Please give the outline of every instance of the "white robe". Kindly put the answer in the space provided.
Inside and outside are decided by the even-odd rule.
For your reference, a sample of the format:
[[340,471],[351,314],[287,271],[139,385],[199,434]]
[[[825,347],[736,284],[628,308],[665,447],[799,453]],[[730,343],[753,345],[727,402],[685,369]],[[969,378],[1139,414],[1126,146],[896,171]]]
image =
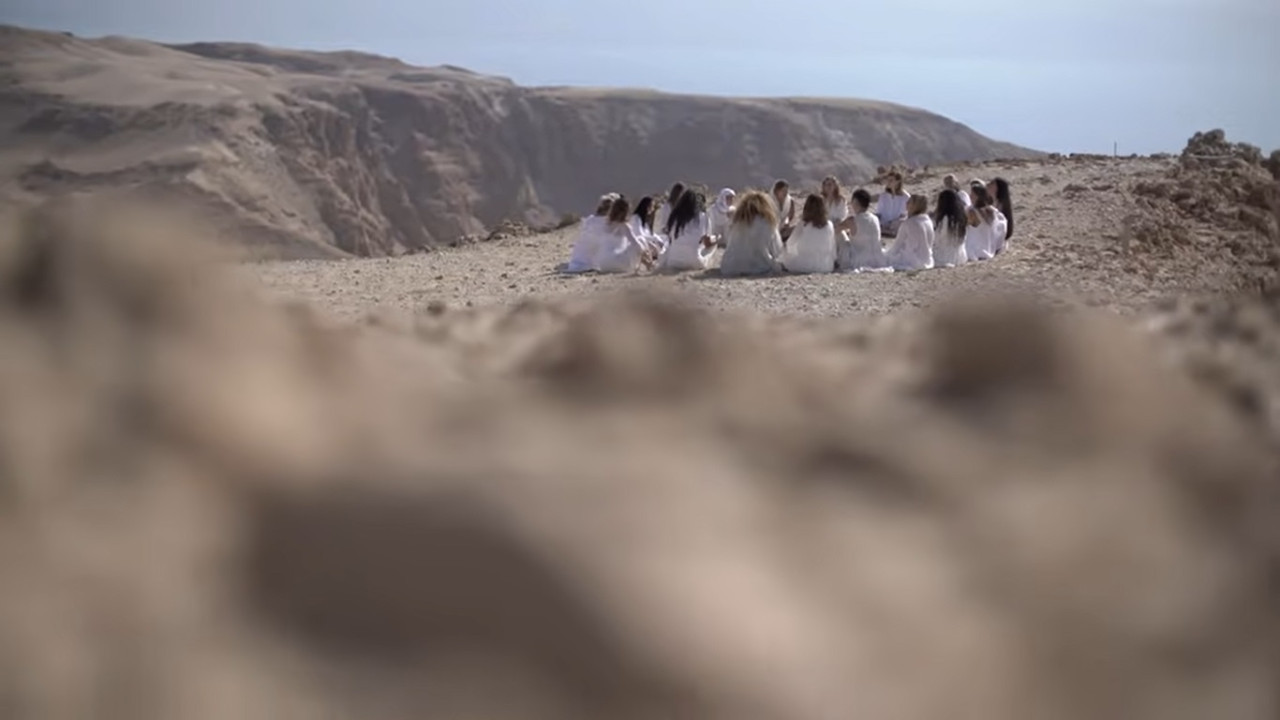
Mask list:
[[951,226],[951,219],[944,217],[940,223],[936,225],[933,253],[935,267],[954,267],[964,264],[967,260],[964,235],[965,231],[964,227],[958,228],[958,234],[954,235],[950,232]]
[[714,238],[722,236],[728,229],[735,209],[731,201],[733,190],[723,189],[710,210],[709,216],[710,224],[709,234]]
[[787,225],[788,216],[792,214],[794,210],[794,198],[790,195],[787,196],[783,203],[779,204],[775,195],[771,193],[768,196],[778,214],[779,222],[778,227],[781,228]]
[[895,240],[887,253],[889,264],[897,271],[912,271],[930,269],[934,267],[934,261],[932,249],[935,239],[935,229],[931,218],[925,214],[918,214],[907,218],[902,222]]
[[992,244],[992,233],[994,228],[992,223],[981,217],[981,213],[979,212],[980,222],[977,226],[969,225],[966,230],[965,241],[965,250],[970,261],[981,260],[987,260],[993,257],[991,250]]
[[715,248],[709,248],[701,243],[701,238],[709,234],[709,223],[706,213],[700,213],[698,217],[670,238],[666,250],[661,257],[659,264],[660,269],[669,271],[698,270],[706,269],[710,264]]
[[847,218],[850,212],[847,200],[844,197],[830,201],[823,200],[826,202],[828,218],[831,222],[838,224]]
[[829,221],[823,228],[815,227],[807,223],[798,226],[787,242],[782,262],[786,270],[793,273],[828,273],[833,272],[836,260],[836,242],[833,224]]
[[656,254],[661,253],[665,248],[665,240],[655,232],[656,228],[647,228],[643,225],[640,217],[633,214],[628,221],[628,225],[633,233],[650,249]]
[[623,273],[634,272],[640,268],[642,256],[650,248],[642,239],[635,234],[627,223],[606,224],[599,232],[600,245],[596,258],[596,271],[607,273]]
[[726,276],[742,276],[771,274],[780,270],[784,249],[778,228],[772,227],[762,219],[757,219],[749,224],[737,223],[731,225],[726,236],[727,244],[720,265],[721,275]]
[[991,237],[991,252],[992,256],[998,255],[1005,247],[1008,224],[1007,219],[1001,211],[993,208],[995,211],[995,218],[992,224]]
[[896,221],[906,216],[909,194],[893,195],[886,191],[879,195],[874,213],[879,219],[882,227],[889,226]]
[[880,269],[886,267],[886,261],[879,219],[869,211],[858,212],[854,217],[855,231],[848,240],[840,244],[838,261],[842,271],[854,271],[864,269]]
[[608,220],[594,214],[584,219],[581,224],[578,236],[571,250],[571,256],[564,272],[575,273],[587,272],[595,269],[596,259],[601,243],[600,232]]

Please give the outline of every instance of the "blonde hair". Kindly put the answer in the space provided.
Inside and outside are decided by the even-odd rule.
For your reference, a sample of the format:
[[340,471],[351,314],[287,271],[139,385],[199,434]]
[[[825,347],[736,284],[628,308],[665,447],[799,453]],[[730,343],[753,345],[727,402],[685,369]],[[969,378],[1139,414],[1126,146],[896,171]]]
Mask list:
[[927,213],[928,209],[928,198],[920,194],[911,194],[908,200],[907,207],[909,215],[917,215]]
[[843,190],[838,180],[835,176],[828,176],[822,180],[822,191],[821,195],[825,201],[826,199],[825,186],[829,181],[834,189],[834,193],[831,197],[836,200],[840,200],[844,199]]
[[733,219],[733,225],[748,225],[758,219],[763,219],[771,226],[776,226],[779,219],[772,200],[763,192],[756,190],[751,190],[739,197]]

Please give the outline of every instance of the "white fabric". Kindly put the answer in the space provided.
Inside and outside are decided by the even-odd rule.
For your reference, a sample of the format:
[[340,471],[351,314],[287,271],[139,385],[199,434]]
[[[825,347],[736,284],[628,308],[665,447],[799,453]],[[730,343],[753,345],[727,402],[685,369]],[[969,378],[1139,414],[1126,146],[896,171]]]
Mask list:
[[879,219],[882,226],[889,225],[901,218],[905,217],[909,198],[909,194],[893,195],[886,191],[880,194],[876,204],[875,213]]
[[607,273],[620,273],[633,272],[639,269],[643,255],[649,247],[632,230],[628,223],[610,223],[599,230],[600,244],[596,259],[596,270]]
[[666,243],[669,239],[666,236],[666,225],[672,209],[672,202],[664,202],[659,208],[655,216],[654,226],[654,232],[660,236]]
[[735,223],[731,225],[726,236],[727,244],[720,264],[721,274],[725,276],[760,275],[779,271],[784,249],[778,228],[770,226],[762,219],[757,219],[749,224]]
[[661,253],[665,248],[665,240],[652,229],[644,227],[640,217],[634,214],[628,219],[628,225],[633,233],[638,238],[650,249],[655,253]]
[[699,270],[708,268],[715,248],[708,248],[701,243],[701,238],[709,234],[709,223],[706,213],[700,213],[698,217],[669,239],[666,250],[661,257],[659,264],[660,269],[673,271],[690,270]]
[[1007,219],[1002,212],[998,209],[993,208],[995,216],[992,226],[991,237],[991,253],[993,257],[1003,251],[1005,246],[1008,223]]
[[595,269],[595,262],[601,243],[600,232],[606,223],[606,218],[595,215],[591,215],[582,221],[578,236],[572,248],[570,259],[564,272],[575,273],[587,272]]
[[961,189],[956,191],[956,193],[960,200],[966,210],[973,206],[972,200],[968,192]]
[[778,226],[780,228],[786,225],[788,216],[794,211],[794,199],[789,193],[780,206],[775,195],[770,192],[769,198],[778,214]]
[[844,220],[848,217],[850,212],[847,200],[843,198],[831,200],[824,200],[827,207],[828,219],[834,223],[838,223]]
[[710,226],[709,233],[712,237],[719,237],[727,231],[731,221],[734,208],[733,201],[735,194],[733,190],[726,188],[721,190],[709,213]]
[[829,222],[821,228],[805,223],[798,227],[793,233],[786,244],[783,265],[787,271],[795,273],[829,273],[834,270],[836,255],[835,231],[833,223]]
[[922,213],[910,217],[903,221],[896,238],[887,254],[889,264],[897,271],[912,271],[930,269],[934,267],[934,261],[932,249],[935,238],[935,230],[931,217]]
[[839,263],[842,270],[851,271],[862,269],[877,269],[885,267],[886,261],[879,218],[869,211],[862,211],[854,216],[855,225],[853,234],[848,237],[848,241],[840,244]]
[[965,238],[965,249],[969,260],[987,260],[993,256],[991,251],[993,224],[983,217],[981,212],[975,209],[974,212],[978,214],[980,222],[977,226],[971,225],[967,227]]
[[967,255],[965,247],[965,226],[956,228],[956,233],[952,235],[951,228],[952,223],[950,217],[944,217],[935,229],[935,236],[933,248],[933,255],[935,267],[954,267],[964,264],[967,260]]

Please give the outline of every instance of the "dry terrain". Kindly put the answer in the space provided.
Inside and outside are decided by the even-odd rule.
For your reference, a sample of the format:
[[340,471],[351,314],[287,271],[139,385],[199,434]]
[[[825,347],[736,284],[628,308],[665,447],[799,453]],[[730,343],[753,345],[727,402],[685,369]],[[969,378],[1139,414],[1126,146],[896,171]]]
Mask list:
[[1280,711],[1280,627],[1275,579],[1280,562],[1280,299],[1277,295],[1276,181],[1252,150],[1210,134],[1194,138],[1185,157],[1123,161],[1083,158],[967,169],[1015,181],[1018,231],[1010,254],[986,265],[907,276],[784,278],[733,282],[693,277],[561,278],[548,272],[566,254],[570,234],[524,237],[399,259],[227,265],[195,241],[203,232],[187,219],[67,198],[5,226],[0,247],[0,716],[20,720],[405,718],[822,720],[857,717],[909,720],[1273,720]]
[[186,205],[224,239],[269,258],[383,256],[447,245],[509,219],[542,227],[592,206],[602,184],[633,194],[659,190],[677,176],[714,184],[771,182],[776,176],[811,183],[832,172],[851,179],[871,177],[880,164],[922,165],[1000,157],[1035,157],[1038,153],[985,137],[964,126],[923,110],[870,101],[799,99],[732,99],[673,95],[641,90],[530,88],[453,67],[417,68],[389,58],[351,52],[315,53],[227,43],[169,46],[126,38],[89,39],[0,26],[0,206],[32,204],[53,196],[129,190],[136,196]]

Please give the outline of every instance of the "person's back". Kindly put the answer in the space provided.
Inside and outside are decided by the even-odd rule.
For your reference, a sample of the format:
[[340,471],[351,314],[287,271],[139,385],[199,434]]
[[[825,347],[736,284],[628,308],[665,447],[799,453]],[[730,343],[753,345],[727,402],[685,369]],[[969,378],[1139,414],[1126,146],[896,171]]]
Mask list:
[[[944,217],[935,224],[934,263],[936,267],[952,267],[963,265],[967,260],[967,254],[965,246],[965,235],[967,223],[954,221],[951,217]],[[957,198],[957,201],[963,203],[963,199]]]
[[865,190],[860,189],[855,192],[852,197],[855,214],[843,224],[848,227],[850,234],[847,242],[841,242],[838,255],[838,263],[842,271],[852,271],[864,269],[879,269],[885,267],[885,259],[882,235],[879,219],[870,209],[870,194]]
[[708,268],[715,250],[709,243],[709,221],[706,213],[701,210],[696,192],[687,189],[673,209],[666,226],[668,235],[667,247],[660,260],[660,269],[668,271],[699,270]]
[[827,204],[823,197],[815,194],[808,196],[803,209],[802,222],[793,232],[786,245],[782,264],[787,271],[795,273],[828,273],[834,270],[836,254],[835,229],[827,214]]
[[721,275],[728,276],[760,275],[778,272],[783,254],[783,244],[778,228],[778,219],[768,198],[761,192],[749,192],[740,203],[727,234],[727,245],[720,263]]
[[965,249],[969,260],[987,260],[993,257],[992,247],[994,238],[995,209],[991,206],[989,196],[982,186],[972,185],[974,204],[968,211],[969,226],[967,227],[965,239]]
[[605,222],[598,230],[600,242],[595,261],[595,269],[600,272],[613,273],[635,272],[649,256],[651,249],[633,230],[629,222],[629,203],[624,197],[615,201]]
[[600,215],[592,215],[582,221],[578,236],[572,248],[570,259],[564,271],[572,273],[586,272],[594,269],[601,242],[600,233],[607,222],[606,218]]
[[912,271],[930,269],[935,265],[932,250],[935,240],[935,229],[932,221],[926,213],[928,205],[927,199],[921,195],[911,195],[908,204],[908,217],[902,223],[895,241],[888,252],[889,264],[897,271]]

